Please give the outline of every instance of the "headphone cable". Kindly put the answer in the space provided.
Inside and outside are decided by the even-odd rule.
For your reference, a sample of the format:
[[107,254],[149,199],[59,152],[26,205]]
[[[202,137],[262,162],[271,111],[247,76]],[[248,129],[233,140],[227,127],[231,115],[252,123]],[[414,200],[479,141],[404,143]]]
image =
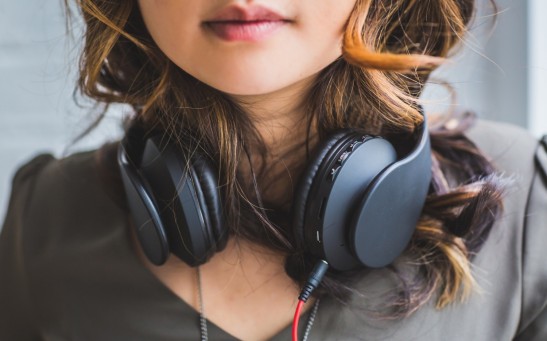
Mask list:
[[307,301],[311,295],[314,290],[318,287],[322,280],[325,274],[328,269],[328,264],[325,260],[321,260],[317,262],[309,276],[307,281],[300,294],[298,300],[299,300],[295,311],[292,328],[292,341],[298,341],[298,327],[301,311],[303,306]]

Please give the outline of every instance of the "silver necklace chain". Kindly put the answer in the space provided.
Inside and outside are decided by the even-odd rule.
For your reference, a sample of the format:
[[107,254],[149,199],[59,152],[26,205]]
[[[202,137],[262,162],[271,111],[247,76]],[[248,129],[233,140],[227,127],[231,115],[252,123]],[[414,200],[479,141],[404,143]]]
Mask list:
[[[200,324],[200,341],[208,341],[208,337],[207,322],[205,314],[203,297],[201,275],[200,268],[198,265],[197,270],[197,277],[198,291],[200,311],[199,310]],[[308,319],[304,335],[302,340],[307,341],[310,332],[316,317],[319,305],[320,300],[317,299],[313,307]]]

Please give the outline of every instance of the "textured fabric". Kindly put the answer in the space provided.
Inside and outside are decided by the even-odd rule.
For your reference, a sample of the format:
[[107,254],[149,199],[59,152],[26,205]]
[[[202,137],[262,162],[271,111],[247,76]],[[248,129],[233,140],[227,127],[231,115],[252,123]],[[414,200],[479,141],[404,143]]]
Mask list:
[[[197,340],[199,335],[198,314],[165,286],[141,264],[131,245],[126,213],[112,198],[101,184],[95,164],[96,152],[87,152],[58,160],[46,155],[39,156],[20,169],[14,178],[10,204],[0,239],[0,340]],[[507,190],[504,215],[495,225],[486,243],[474,260],[474,270],[481,290],[464,303],[455,303],[442,310],[435,310],[433,301],[408,318],[395,321],[378,320],[366,312],[377,303],[382,294],[394,289],[396,282],[387,270],[370,271],[357,285],[362,294],[354,296],[349,304],[344,306],[323,298],[309,340],[547,340],[547,267],[545,242],[547,238],[547,184],[541,160],[545,160],[547,153],[526,132],[508,125],[480,122],[469,132],[470,136],[506,177],[513,179],[513,185]],[[234,340],[231,336],[209,322],[209,339],[214,340]],[[289,326],[272,340],[290,340]]]

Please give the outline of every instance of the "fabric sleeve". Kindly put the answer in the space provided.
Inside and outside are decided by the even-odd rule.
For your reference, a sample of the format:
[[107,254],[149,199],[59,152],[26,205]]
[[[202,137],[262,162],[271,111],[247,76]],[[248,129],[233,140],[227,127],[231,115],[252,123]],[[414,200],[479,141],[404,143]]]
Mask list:
[[13,179],[12,186],[12,191],[6,216],[0,236],[0,340],[39,340],[40,338],[37,328],[34,322],[32,300],[26,278],[24,246],[24,230],[25,210],[32,195],[32,190],[36,176],[39,172],[49,161],[53,160],[53,156],[44,154],[36,157],[18,170]]
[[539,341],[547,340],[547,141],[545,137],[536,154],[536,160],[537,172],[532,183],[526,215],[524,234],[523,257],[523,270],[522,315],[518,333],[515,340],[520,341]]

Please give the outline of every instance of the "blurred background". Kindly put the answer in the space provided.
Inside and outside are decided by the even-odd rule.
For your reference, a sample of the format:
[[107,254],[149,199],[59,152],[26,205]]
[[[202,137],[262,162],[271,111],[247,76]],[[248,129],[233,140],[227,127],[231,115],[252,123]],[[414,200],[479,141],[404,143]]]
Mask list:
[[[122,106],[112,107],[98,128],[77,143],[71,141],[93,121],[93,109],[90,103],[75,104],[73,97],[82,26],[76,17],[72,26],[73,38],[68,38],[62,0],[47,1],[39,0],[14,1],[0,0],[0,222],[4,216],[9,197],[11,179],[16,168],[38,153],[49,152],[58,157],[80,150],[95,148],[107,141],[120,138],[119,122],[127,110]],[[547,23],[544,18],[547,11],[547,0],[497,0],[499,13],[495,25],[492,20],[492,9],[487,0],[478,0],[479,11],[466,42],[452,61],[436,72],[434,78],[451,83],[456,92],[458,107],[472,109],[482,118],[514,123],[523,127],[538,137],[547,131]],[[444,87],[431,83],[424,93],[428,109],[437,111],[450,109],[451,99]]]

